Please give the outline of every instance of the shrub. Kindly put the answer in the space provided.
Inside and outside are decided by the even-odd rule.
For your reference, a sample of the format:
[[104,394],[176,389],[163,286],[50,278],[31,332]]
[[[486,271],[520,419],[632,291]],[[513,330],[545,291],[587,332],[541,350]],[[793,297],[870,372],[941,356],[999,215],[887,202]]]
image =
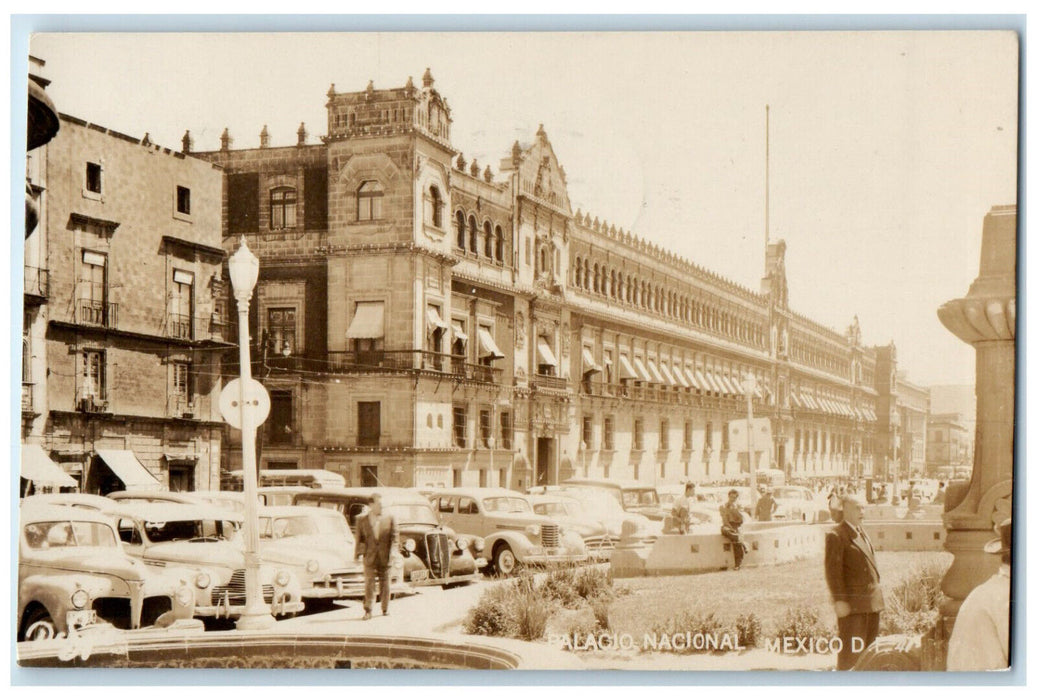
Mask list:
[[544,636],[550,611],[549,607],[541,597],[534,592],[521,594],[516,600],[514,609],[515,613],[515,630],[518,638],[528,641],[540,640]]
[[762,625],[758,617],[753,613],[739,615],[734,624],[735,630],[739,645],[746,647],[756,647],[762,637]]
[[611,626],[609,616],[609,604],[605,599],[599,598],[595,598],[590,603],[596,624],[596,630],[601,631],[611,631]]
[[582,599],[591,600],[597,598],[612,598],[612,584],[610,571],[593,567],[583,569],[577,572],[574,583],[576,592]]
[[469,611],[463,626],[464,630],[467,634],[475,634],[487,636],[508,637],[513,636],[514,626],[510,611],[504,602],[497,600],[486,600],[486,595]]
[[[655,625],[651,631],[657,638],[667,637],[671,639],[678,635],[694,638],[698,635],[708,638],[721,640],[726,636],[733,640],[735,632],[734,627],[717,617],[714,612],[692,611],[681,611],[676,615],[668,618],[664,621]],[[713,649],[701,648],[690,645],[686,648],[674,649],[674,653],[707,653]]]
[[919,634],[927,632],[936,625],[940,618],[939,606],[946,598],[940,587],[947,565],[935,557],[914,564],[904,577],[896,583],[886,595],[885,607],[880,617],[880,634]]
[[548,600],[556,601],[565,608],[572,609],[579,607],[583,601],[577,591],[575,583],[575,574],[570,568],[550,572],[541,584],[538,590],[541,596]]
[[835,636],[835,631],[827,627],[821,622],[817,608],[812,606],[799,606],[799,607],[787,609],[784,616],[779,624],[775,636],[779,638],[789,637],[815,639],[822,638],[831,638]]

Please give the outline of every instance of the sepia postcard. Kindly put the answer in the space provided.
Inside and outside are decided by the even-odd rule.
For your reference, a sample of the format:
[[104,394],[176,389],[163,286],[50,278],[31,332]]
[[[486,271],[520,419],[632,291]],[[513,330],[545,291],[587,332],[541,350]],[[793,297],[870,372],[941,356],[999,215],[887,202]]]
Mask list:
[[1020,663],[1011,653],[1019,67],[1019,38],[1014,31],[735,31],[232,33],[38,33],[29,42],[22,334],[15,652],[22,668],[468,669],[688,671],[1005,671]]

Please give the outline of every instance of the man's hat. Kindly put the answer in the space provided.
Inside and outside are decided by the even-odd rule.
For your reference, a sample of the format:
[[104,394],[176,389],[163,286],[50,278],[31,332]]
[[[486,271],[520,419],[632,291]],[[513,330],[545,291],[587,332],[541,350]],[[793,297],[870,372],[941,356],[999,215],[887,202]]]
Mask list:
[[1012,520],[1010,516],[993,529],[999,534],[999,537],[991,540],[984,545],[984,551],[990,554],[1002,554],[1011,552],[1011,530]]

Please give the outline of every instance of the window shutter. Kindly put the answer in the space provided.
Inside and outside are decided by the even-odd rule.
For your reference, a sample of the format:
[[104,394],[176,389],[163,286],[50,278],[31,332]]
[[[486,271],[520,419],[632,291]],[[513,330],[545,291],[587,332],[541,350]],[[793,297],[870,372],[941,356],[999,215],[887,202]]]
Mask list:
[[305,169],[304,182],[304,225],[307,230],[327,228],[328,206],[327,179],[327,172],[325,168]]
[[228,175],[228,223],[229,233],[239,233],[252,232],[258,230],[259,214],[259,173],[246,173]]

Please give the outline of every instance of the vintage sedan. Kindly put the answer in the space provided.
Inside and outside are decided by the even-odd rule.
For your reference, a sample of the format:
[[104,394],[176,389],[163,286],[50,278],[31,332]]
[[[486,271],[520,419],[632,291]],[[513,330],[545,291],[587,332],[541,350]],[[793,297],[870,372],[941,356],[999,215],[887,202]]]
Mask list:
[[[237,618],[245,611],[245,562],[243,544],[239,532],[242,520],[239,514],[204,505],[116,502],[110,514],[117,518],[118,533],[126,551],[150,567],[161,570],[183,569],[188,571],[195,591],[195,616],[213,618]],[[299,580],[289,567],[263,564],[259,570],[264,599],[276,616],[292,615],[304,609]]]
[[480,570],[488,565],[483,556],[483,541],[479,538],[459,533],[453,529],[443,526],[427,498],[415,490],[399,488],[358,488],[314,489],[296,495],[295,503],[299,505],[314,505],[326,508],[331,507],[344,514],[355,531],[356,519],[366,513],[374,492],[382,495],[383,511],[394,516],[399,530],[403,581],[414,586],[438,586],[449,587],[478,580]]
[[301,582],[301,595],[305,601],[316,599],[336,599],[362,596],[364,592],[364,574],[362,564],[354,560],[355,541],[344,516],[335,510],[303,506],[264,506],[259,509],[260,555],[264,562],[293,568],[297,577]]
[[819,498],[809,488],[797,486],[780,486],[772,489],[771,494],[777,506],[773,517],[777,520],[799,521],[810,523],[827,522],[830,518],[827,503]]
[[551,491],[531,496],[534,513],[548,517],[558,522],[562,527],[575,532],[581,536],[590,558],[599,561],[608,561],[621,533],[613,533],[603,521],[590,512],[583,502],[561,491]]
[[164,626],[193,618],[195,597],[189,582],[174,573],[152,571],[124,552],[111,519],[98,511],[57,505],[40,504],[22,507],[19,541],[17,620],[18,641],[46,640],[103,621],[122,629],[134,629],[158,624]]
[[483,538],[485,551],[491,553],[493,568],[501,575],[511,575],[522,565],[578,564],[588,560],[588,554],[582,538],[576,531],[567,531],[555,520],[535,513],[528,497],[518,492],[500,488],[455,488],[436,491],[431,497],[445,526]]
[[651,520],[661,522],[668,513],[668,509],[662,506],[657,492],[654,486],[634,481],[627,481],[608,479],[582,478],[571,478],[562,483],[563,489],[576,488],[593,488],[602,490],[612,495],[626,511],[640,514]]

